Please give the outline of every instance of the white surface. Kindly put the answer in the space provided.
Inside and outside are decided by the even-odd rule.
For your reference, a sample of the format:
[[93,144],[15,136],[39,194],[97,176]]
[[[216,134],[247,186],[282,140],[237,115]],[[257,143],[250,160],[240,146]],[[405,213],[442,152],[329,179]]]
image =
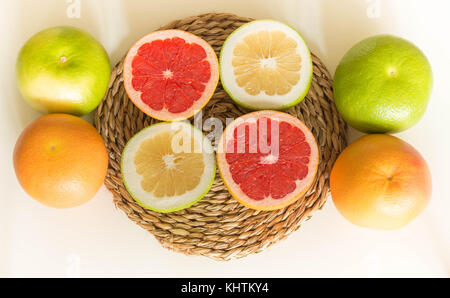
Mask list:
[[[230,0],[225,1],[211,0],[151,0],[81,0],[81,18],[69,19],[66,14],[67,0],[0,0],[0,35],[2,47],[0,58],[0,111],[2,144],[0,148],[1,165],[0,234],[0,276],[138,276],[161,277],[258,277],[373,276],[450,276],[450,187],[448,182],[450,161],[450,135],[447,130],[450,126],[449,73],[450,66],[448,29],[450,25],[448,1],[398,0],[300,0],[296,1]],[[425,213],[406,228],[393,232],[375,232],[352,226],[339,215],[331,202],[308,223],[286,240],[260,254],[227,263],[222,263],[199,257],[189,257],[162,249],[152,236],[127,219],[123,213],[114,208],[110,194],[104,189],[87,205],[72,210],[60,211],[43,207],[25,195],[17,183],[12,167],[12,152],[15,141],[22,129],[40,115],[26,105],[17,92],[14,79],[14,67],[16,56],[21,46],[31,35],[44,28],[57,25],[75,25],[90,32],[103,43],[115,63],[123,56],[134,41],[171,20],[211,11],[235,13],[256,18],[274,18],[288,23],[301,32],[312,49],[325,63],[333,74],[340,59],[353,44],[370,35],[381,33],[391,33],[407,38],[421,47],[431,61],[435,76],[435,89],[427,114],[420,123],[400,136],[418,149],[428,161],[433,174],[434,192],[432,201]]]

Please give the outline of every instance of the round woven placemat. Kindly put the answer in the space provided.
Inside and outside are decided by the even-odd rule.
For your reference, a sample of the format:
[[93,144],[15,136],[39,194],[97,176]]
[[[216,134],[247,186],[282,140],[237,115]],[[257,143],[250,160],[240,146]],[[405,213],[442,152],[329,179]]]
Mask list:
[[[127,192],[121,179],[120,167],[121,153],[128,140],[137,132],[158,121],[143,114],[129,99],[124,90],[122,74],[122,61],[113,70],[108,92],[95,113],[94,124],[104,139],[109,153],[110,161],[105,185],[113,193],[115,205],[137,224],[152,233],[165,248],[191,255],[201,255],[220,260],[227,260],[244,257],[261,251],[297,230],[304,221],[309,219],[315,211],[322,208],[326,201],[329,193],[329,174],[338,155],[346,146],[346,125],[339,115],[335,107],[332,90],[332,80],[326,68],[317,57],[313,55],[314,71],[313,81],[308,95],[302,103],[286,112],[298,117],[309,127],[317,139],[321,155],[321,160],[316,181],[304,198],[282,210],[269,212],[255,211],[242,206],[232,198],[218,175],[210,191],[206,197],[189,209],[169,214],[162,214],[147,210],[138,205]],[[231,32],[251,19],[229,14],[209,13],[172,22],[160,29],[176,28],[190,32],[201,37],[210,43],[218,54],[224,41]],[[203,111],[203,121],[211,116],[221,119],[225,124],[225,118],[235,118],[249,112],[233,103],[220,84],[213,97]]]

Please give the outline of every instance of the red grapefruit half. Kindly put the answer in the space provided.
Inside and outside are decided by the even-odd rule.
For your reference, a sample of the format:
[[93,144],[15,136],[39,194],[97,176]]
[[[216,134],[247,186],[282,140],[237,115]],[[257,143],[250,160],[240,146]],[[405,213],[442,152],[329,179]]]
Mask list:
[[219,168],[223,181],[234,198],[247,207],[258,210],[276,210],[286,207],[302,197],[310,188],[316,176],[319,160],[319,151],[315,138],[309,129],[298,119],[286,113],[271,111],[259,111],[242,116],[231,123],[226,129],[219,142],[217,155]]
[[124,61],[123,72],[124,83],[127,94],[135,105],[145,113],[154,118],[165,121],[172,121],[190,118],[204,107],[213,95],[218,83],[219,77],[218,59],[212,47],[204,40],[190,33],[179,30],[164,30],[151,33],[140,40],[131,48]]

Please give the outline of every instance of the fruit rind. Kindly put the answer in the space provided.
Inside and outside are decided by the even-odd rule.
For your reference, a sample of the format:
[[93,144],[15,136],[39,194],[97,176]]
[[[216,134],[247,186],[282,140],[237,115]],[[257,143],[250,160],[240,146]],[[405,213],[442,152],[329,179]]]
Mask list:
[[213,152],[212,146],[207,138],[200,129],[184,122],[169,123],[167,122],[160,122],[147,127],[142,130],[133,136],[127,143],[123,151],[121,161],[121,170],[122,180],[125,187],[128,192],[135,201],[141,206],[149,210],[161,213],[170,213],[186,209],[192,206],[201,200],[210,190],[215,180],[216,176],[217,169],[215,157],[212,153],[212,159],[210,159],[212,167],[210,171],[211,173],[211,178],[208,185],[206,186],[204,191],[198,197],[193,200],[191,200],[187,203],[173,208],[166,209],[156,208],[145,203],[136,196],[131,189],[125,178],[124,169],[124,163],[125,161],[123,157],[128,148],[134,140],[138,139],[141,135],[145,134],[147,130],[154,129],[158,126],[169,125],[173,124],[178,125],[184,125],[188,128],[193,130],[194,134],[201,135],[202,137],[202,142],[203,146],[208,146],[207,151]]
[[423,116],[426,110],[433,87],[433,76],[431,66],[427,58],[419,48],[410,42],[402,38],[390,35],[376,35],[361,41],[352,47],[344,56],[336,69],[334,85],[334,95],[337,109],[348,124],[358,130],[368,133],[393,133],[403,131],[415,125]]
[[333,167],[330,177],[330,186],[332,198],[335,206],[339,213],[350,222],[361,227],[378,230],[393,230],[401,228],[408,224],[424,211],[431,197],[432,187],[431,174],[426,162],[418,151],[409,144],[394,136],[381,134],[372,134],[361,137],[343,151]]
[[[49,28],[39,32],[30,38],[21,49],[17,58],[16,67],[16,79],[19,90],[26,102],[33,108],[42,113],[67,113],[78,116],[88,114],[97,107],[107,90],[111,72],[110,61],[107,53],[101,44],[88,33],[75,27],[67,26]],[[66,58],[65,62],[60,64],[61,57]],[[84,51],[79,55],[78,51]]]
[[27,194],[40,203],[49,207],[60,209],[73,208],[82,205],[91,200],[102,186],[107,172],[108,164],[108,154],[102,138],[96,129],[89,123],[83,119],[69,114],[49,114],[39,118],[26,127],[17,140],[13,154],[14,169],[19,183]]
[[[306,97],[312,83],[313,71],[313,63],[311,53],[304,39],[296,29],[284,23],[275,20],[267,19],[262,19],[260,20],[256,20],[243,25],[230,34],[225,41],[220,53],[220,78],[223,88],[232,99],[234,101],[239,105],[249,110],[255,111],[262,110],[268,110],[268,109],[280,111],[288,109],[299,104]],[[226,82],[225,73],[228,72],[222,68],[227,64],[224,60],[227,42],[231,40],[231,39],[249,26],[266,22],[278,24],[286,27],[295,32],[301,42],[299,45],[304,45],[304,51],[306,54],[307,62],[305,65],[305,56],[302,54],[302,73],[307,73],[308,73],[308,78],[303,91],[298,97],[291,102],[283,105],[259,106],[245,103],[235,95],[233,93]],[[234,84],[233,79],[229,80],[230,85]],[[309,70],[306,72],[305,69]]]

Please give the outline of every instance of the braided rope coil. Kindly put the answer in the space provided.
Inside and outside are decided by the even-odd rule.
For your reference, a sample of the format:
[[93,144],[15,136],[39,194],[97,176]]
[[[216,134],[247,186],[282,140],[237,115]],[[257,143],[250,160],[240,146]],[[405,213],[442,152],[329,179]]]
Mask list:
[[[124,212],[132,221],[153,234],[164,248],[190,255],[200,255],[224,261],[257,253],[285,238],[296,230],[318,210],[323,207],[329,194],[329,175],[336,159],[347,144],[346,125],[337,112],[334,102],[332,90],[332,79],[326,68],[316,56],[312,54],[314,67],[313,81],[308,94],[302,103],[286,112],[296,116],[308,126],[316,137],[320,152],[320,162],[315,182],[304,198],[281,210],[267,212],[251,210],[241,205],[232,198],[218,174],[209,193],[199,202],[189,209],[167,214],[162,214],[147,210],[138,205],[127,192],[121,179],[120,166],[121,154],[127,142],[134,134],[157,121],[142,113],[129,99],[124,89],[122,74],[123,68],[123,60],[113,68],[109,89],[94,116],[94,124],[106,143],[110,160],[105,185],[113,193],[115,206]],[[209,42],[218,54],[226,38],[236,29],[252,19],[229,14],[209,13],[172,22],[160,29],[181,29],[199,36]],[[203,111],[203,119],[213,116],[225,122],[226,118],[236,118],[249,111],[236,105],[229,97],[220,84],[213,97]]]

